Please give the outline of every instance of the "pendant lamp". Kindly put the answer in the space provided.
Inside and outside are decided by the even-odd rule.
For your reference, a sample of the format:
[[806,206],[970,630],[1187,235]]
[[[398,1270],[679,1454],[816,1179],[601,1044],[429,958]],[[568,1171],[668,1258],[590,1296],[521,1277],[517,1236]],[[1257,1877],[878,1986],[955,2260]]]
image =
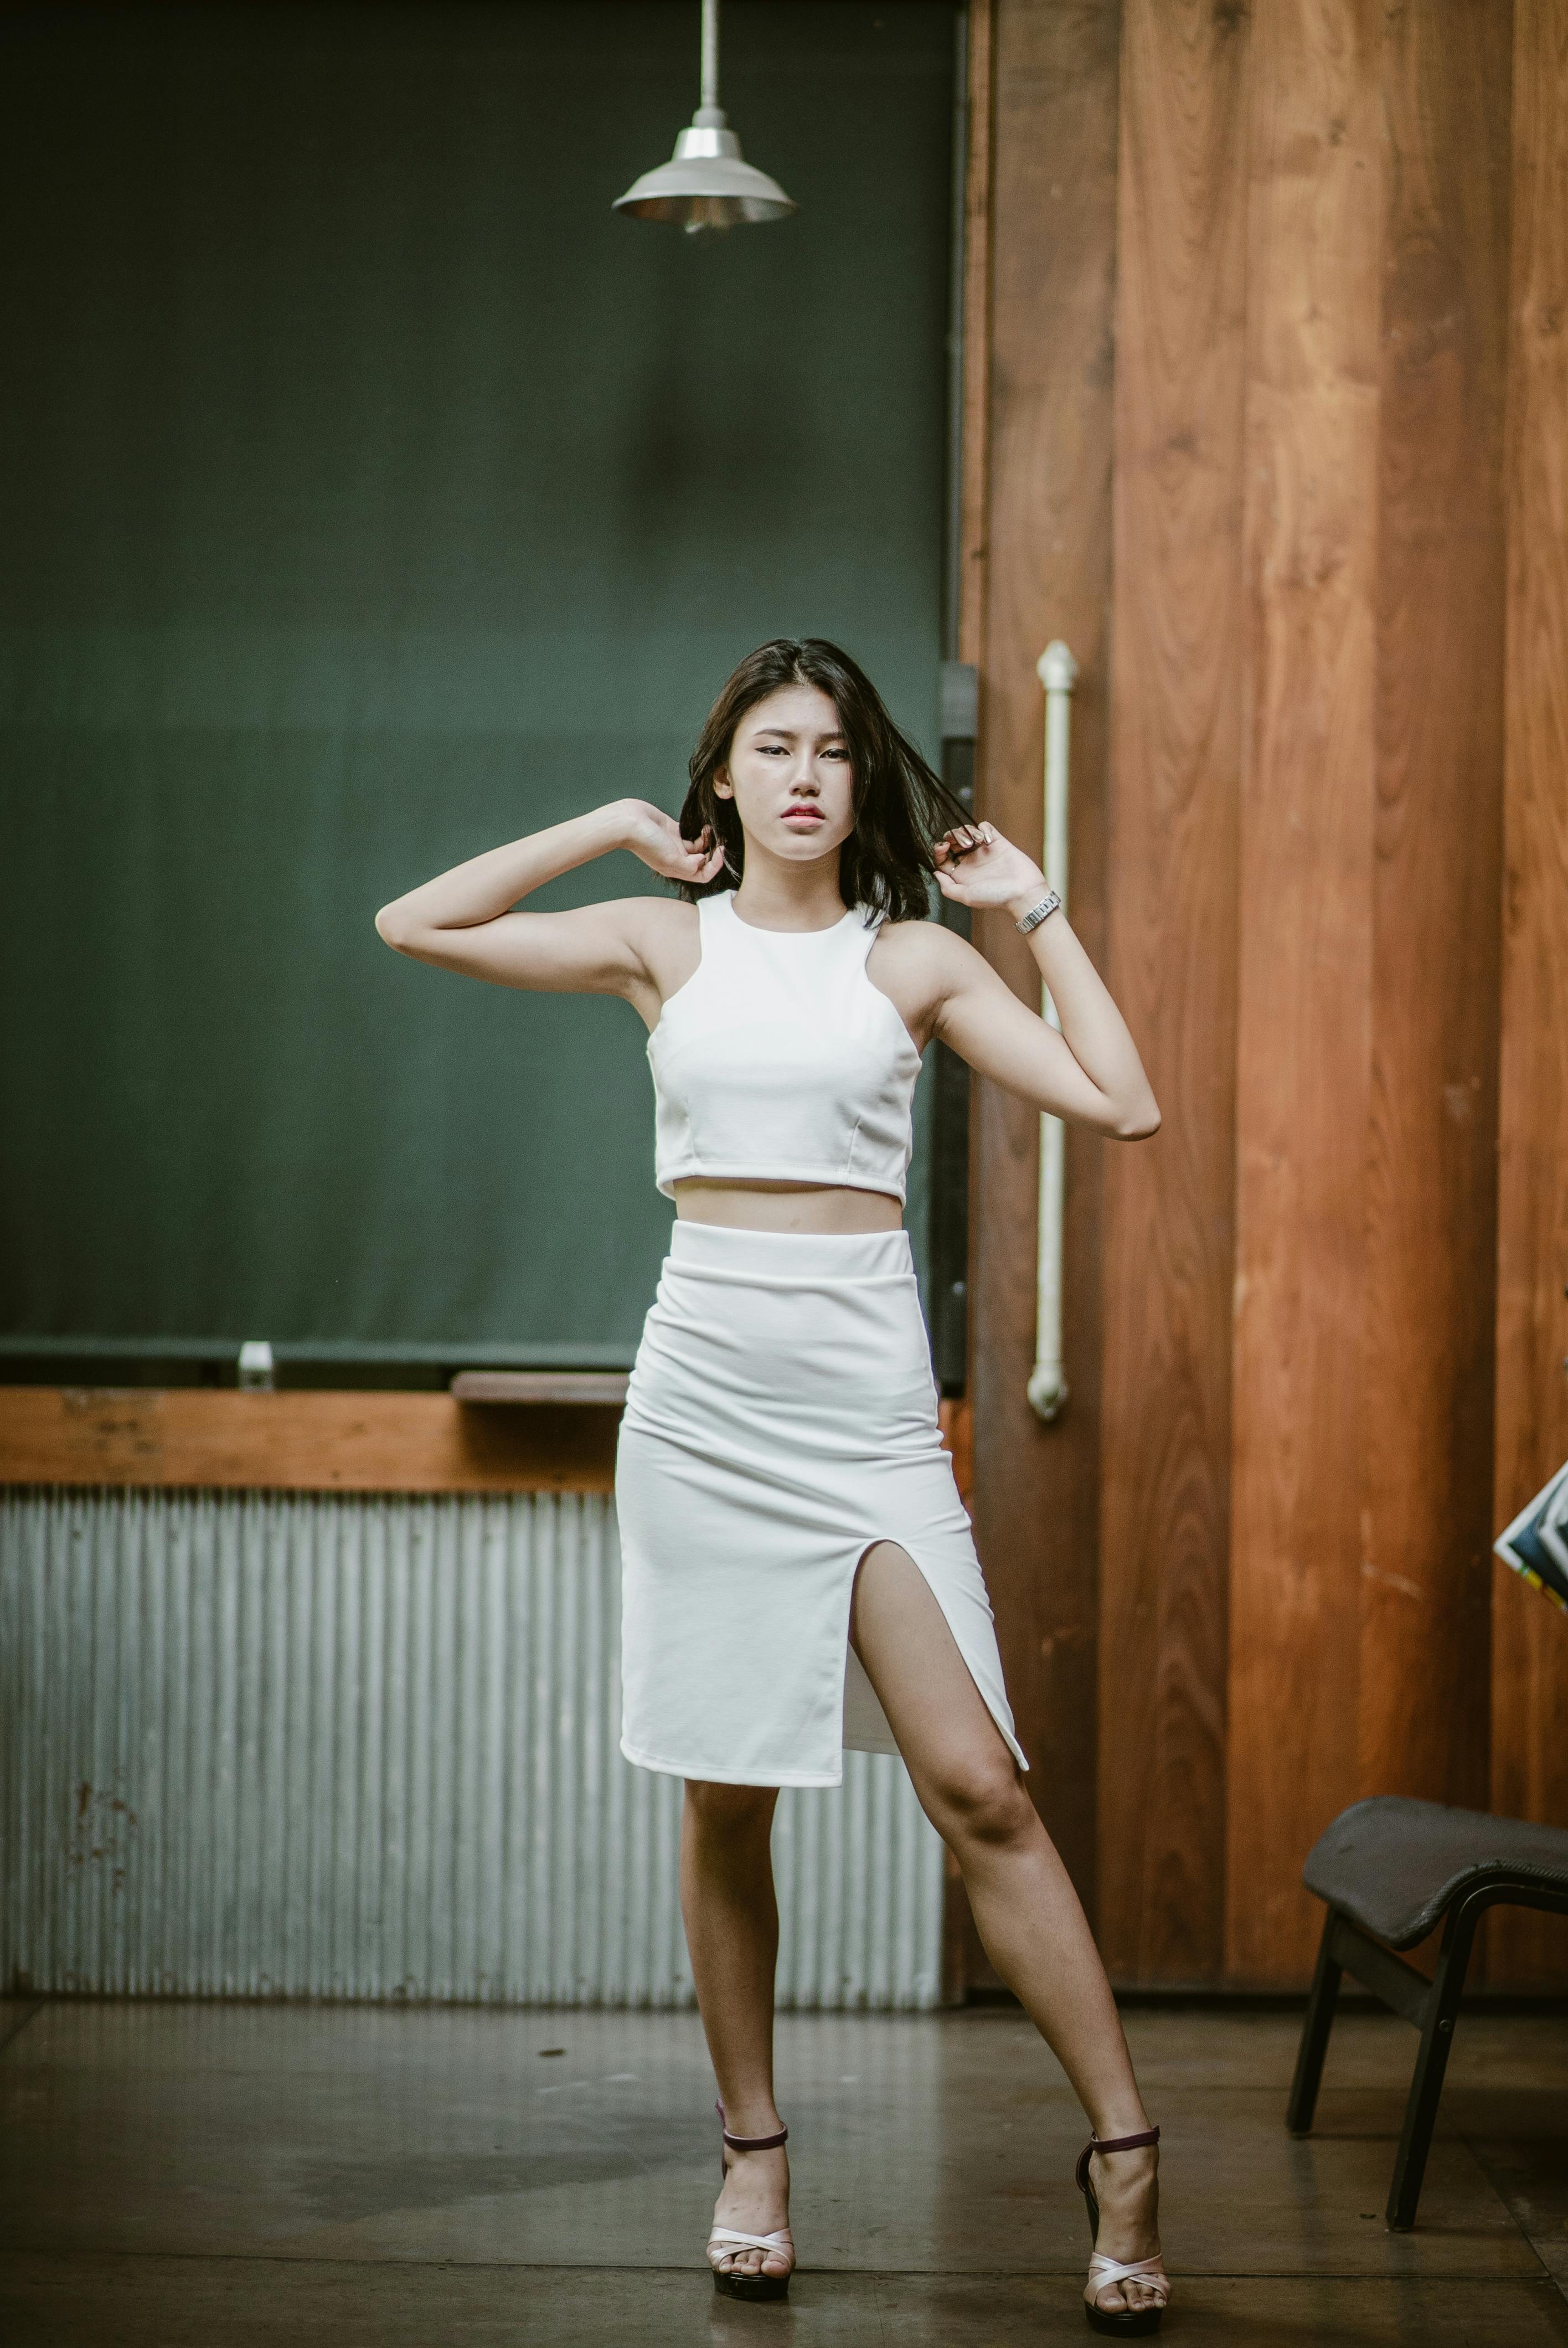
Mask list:
[[718,0],[702,0],[701,103],[690,127],[679,133],[672,160],[640,177],[612,208],[642,219],[682,223],[688,234],[781,219],[796,211],[796,205],[770,177],[743,161],[740,143],[718,101]]

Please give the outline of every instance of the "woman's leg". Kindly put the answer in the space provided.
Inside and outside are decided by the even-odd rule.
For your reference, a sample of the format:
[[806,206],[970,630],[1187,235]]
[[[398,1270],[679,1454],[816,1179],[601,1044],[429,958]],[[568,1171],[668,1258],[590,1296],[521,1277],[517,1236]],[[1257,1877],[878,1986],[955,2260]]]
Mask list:
[[[777,1789],[686,1781],[681,1853],[682,1905],[700,2010],[730,2133],[748,2137],[777,2134],[781,2125],[774,2100],[773,2026],[778,1921],[771,1858],[771,1831]],[[729,2170],[715,2209],[714,2225],[763,2236],[788,2226],[789,2171],[784,2148],[763,2152],[728,2152]],[[783,2254],[742,2248],[721,2262],[739,2273],[786,2274],[794,2261]]]
[[[908,1767],[922,1806],[958,1860],[980,1936],[992,1963],[1056,2054],[1100,2137],[1142,2133],[1149,2127],[1110,1986],[1078,1897],[1023,1786],[1017,1766],[987,1710],[933,1593],[909,1555],[895,1543],[880,1542],[862,1560],[854,1596],[852,1635]],[[1092,2174],[1102,2213],[1099,2248],[1110,2256],[1131,2262],[1158,2250],[1154,2149],[1096,2157]],[[1100,2302],[1108,2311],[1145,2305],[1154,2297],[1143,2284],[1107,2287]]]

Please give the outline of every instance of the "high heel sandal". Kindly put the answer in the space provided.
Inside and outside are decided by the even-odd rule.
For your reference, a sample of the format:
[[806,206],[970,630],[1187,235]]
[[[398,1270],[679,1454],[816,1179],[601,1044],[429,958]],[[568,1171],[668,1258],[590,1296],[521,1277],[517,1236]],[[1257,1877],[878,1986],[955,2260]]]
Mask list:
[[[1132,2262],[1115,2260],[1096,2250],[1101,2212],[1089,2173],[1092,2156],[1159,2144],[1159,2128],[1103,2141],[1091,2137],[1077,2162],[1076,2181],[1086,2200],[1091,2237],[1091,2254],[1084,2295],[1086,2317],[1091,2327],[1102,2333],[1125,2337],[1146,2336],[1158,2332],[1171,2290],[1161,2254]],[[1112,2284],[1128,2281],[1141,2281],[1160,2294],[1153,2306],[1113,2311],[1100,2308],[1097,2295]]]
[[[755,2248],[768,2253],[789,2256],[793,2266],[794,2252],[790,2229],[786,2226],[764,2238],[716,2227],[711,2231],[707,2248],[716,2291],[743,2301],[778,2301],[787,2296],[790,2275],[723,2272],[712,2261],[715,2245],[727,2246],[719,2255],[729,2255],[733,2248]],[[729,2165],[724,2157],[724,2147],[738,2151],[760,2151],[782,2147],[788,2139],[788,2127],[761,2138],[742,2138],[727,2130],[723,2106],[720,2101],[715,2106],[722,2126],[721,2179],[727,2178]]]

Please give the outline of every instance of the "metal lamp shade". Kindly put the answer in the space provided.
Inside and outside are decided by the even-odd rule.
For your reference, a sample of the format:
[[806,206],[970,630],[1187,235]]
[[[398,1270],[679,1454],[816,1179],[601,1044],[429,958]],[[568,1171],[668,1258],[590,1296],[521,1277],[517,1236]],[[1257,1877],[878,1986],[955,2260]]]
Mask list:
[[[724,118],[716,108],[703,108],[692,126],[679,135],[671,160],[642,175],[612,208],[642,219],[681,223],[691,232],[779,220],[798,209],[774,180],[743,160],[738,137],[724,125]],[[702,121],[702,114],[717,114],[718,121]]]

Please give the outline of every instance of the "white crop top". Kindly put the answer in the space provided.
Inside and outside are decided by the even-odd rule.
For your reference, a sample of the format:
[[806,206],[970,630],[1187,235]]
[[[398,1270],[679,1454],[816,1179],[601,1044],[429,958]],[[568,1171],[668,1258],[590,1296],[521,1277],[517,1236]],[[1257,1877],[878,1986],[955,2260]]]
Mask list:
[[656,1180],[667,1196],[678,1179],[694,1177],[790,1181],[872,1189],[904,1199],[911,1146],[911,1104],[921,1056],[895,1004],[867,977],[866,964],[882,917],[856,908],[829,929],[809,932],[764,931],[743,921],[728,890],[698,901],[701,958],[694,974],[667,1000],[647,1044],[656,1094]]

